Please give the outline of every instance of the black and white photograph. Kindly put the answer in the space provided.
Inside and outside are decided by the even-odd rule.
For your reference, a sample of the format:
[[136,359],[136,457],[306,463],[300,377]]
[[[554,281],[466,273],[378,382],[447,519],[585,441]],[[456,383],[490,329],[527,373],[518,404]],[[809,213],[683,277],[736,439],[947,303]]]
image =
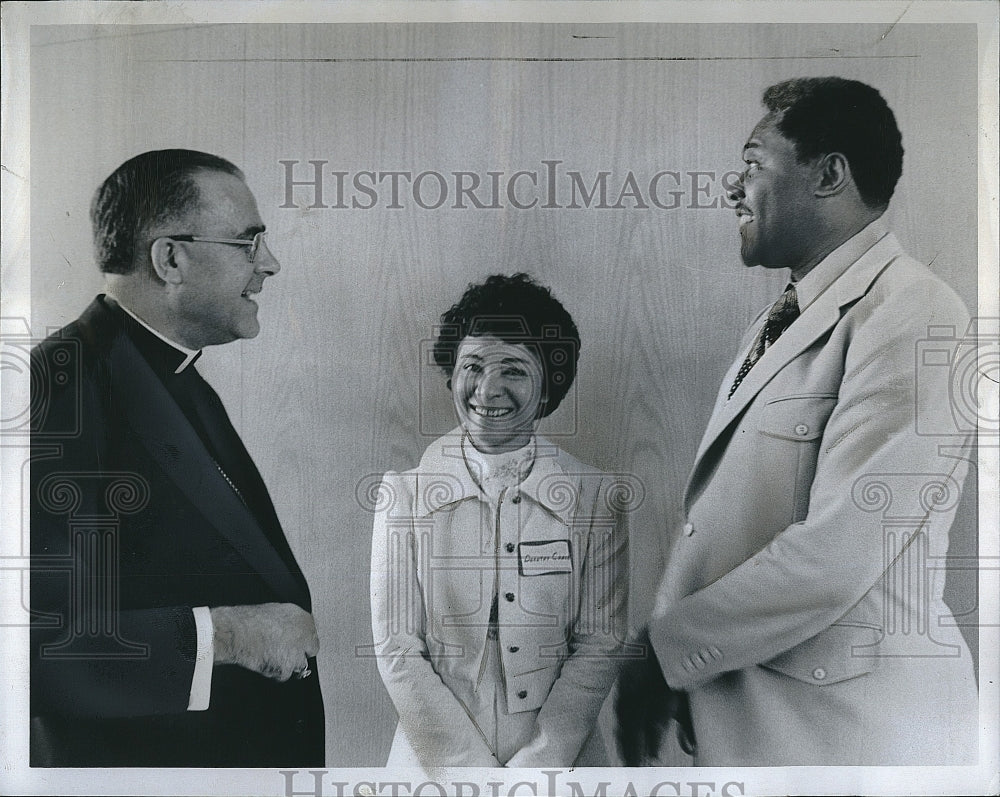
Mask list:
[[207,2],[4,2],[2,9],[2,193],[0,375],[0,794],[742,797],[797,794],[1000,794],[1000,470],[1000,283],[998,279],[998,4],[991,2]]

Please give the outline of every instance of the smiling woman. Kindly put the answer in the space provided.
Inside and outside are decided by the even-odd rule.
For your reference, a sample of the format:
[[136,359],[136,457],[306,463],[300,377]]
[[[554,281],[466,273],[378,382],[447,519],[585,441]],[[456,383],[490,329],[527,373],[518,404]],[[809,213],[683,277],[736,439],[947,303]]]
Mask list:
[[509,343],[491,335],[480,337],[470,337],[463,340],[457,351],[452,390],[457,415],[474,446],[482,452],[496,454],[521,448],[530,441],[542,402],[543,370],[538,357],[523,344]]
[[600,708],[615,678],[625,626],[627,586],[627,536],[620,508],[611,496],[613,478],[583,464],[534,433],[538,420],[558,408],[574,380],[580,342],[575,322],[551,293],[524,274],[491,277],[470,289],[444,315],[434,350],[434,361],[446,372],[460,426],[429,446],[415,470],[385,475],[373,532],[371,585],[373,630],[379,669],[400,718],[387,765],[527,767],[607,764],[598,733],[592,735]]

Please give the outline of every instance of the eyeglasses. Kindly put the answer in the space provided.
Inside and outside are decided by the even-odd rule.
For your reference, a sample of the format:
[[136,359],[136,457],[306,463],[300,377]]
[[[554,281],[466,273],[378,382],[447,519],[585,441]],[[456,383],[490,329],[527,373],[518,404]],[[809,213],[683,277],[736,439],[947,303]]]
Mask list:
[[164,236],[175,240],[187,242],[203,242],[244,246],[249,247],[248,256],[249,263],[253,263],[262,245],[266,243],[266,231],[261,231],[256,233],[252,239],[241,239],[219,238],[190,235],[176,235]]

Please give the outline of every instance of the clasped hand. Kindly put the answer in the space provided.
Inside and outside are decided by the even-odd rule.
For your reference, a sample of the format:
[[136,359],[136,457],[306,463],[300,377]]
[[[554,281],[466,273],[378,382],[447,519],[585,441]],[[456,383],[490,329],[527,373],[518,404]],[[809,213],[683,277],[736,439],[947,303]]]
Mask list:
[[298,673],[301,678],[307,675],[308,658],[316,655],[319,649],[319,641],[312,615],[295,604],[287,603],[266,603],[255,605],[229,606],[211,608],[211,615],[214,628],[214,663],[219,664],[235,664],[270,678],[284,682]]
[[629,660],[620,674],[615,702],[618,748],[624,764],[631,767],[649,765],[656,762],[664,734],[672,721],[678,722],[678,739],[685,752],[692,755],[694,748],[694,736],[686,693],[673,689],[667,684],[649,638],[648,629],[644,627],[630,643],[645,650],[643,657]]

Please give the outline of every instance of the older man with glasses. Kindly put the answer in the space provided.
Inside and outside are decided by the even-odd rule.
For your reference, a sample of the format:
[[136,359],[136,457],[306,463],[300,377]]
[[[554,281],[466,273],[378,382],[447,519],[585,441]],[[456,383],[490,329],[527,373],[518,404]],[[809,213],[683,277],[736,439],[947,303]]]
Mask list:
[[138,155],[117,168],[98,189],[91,208],[97,259],[107,286],[79,318],[32,351],[33,392],[31,494],[31,607],[35,617],[31,640],[31,766],[323,766],[324,717],[315,661],[318,645],[308,585],[287,542],[262,479],[215,392],[193,367],[203,348],[258,335],[256,294],[281,267],[267,246],[258,207],[238,168],[217,156],[186,150],[161,150]]

